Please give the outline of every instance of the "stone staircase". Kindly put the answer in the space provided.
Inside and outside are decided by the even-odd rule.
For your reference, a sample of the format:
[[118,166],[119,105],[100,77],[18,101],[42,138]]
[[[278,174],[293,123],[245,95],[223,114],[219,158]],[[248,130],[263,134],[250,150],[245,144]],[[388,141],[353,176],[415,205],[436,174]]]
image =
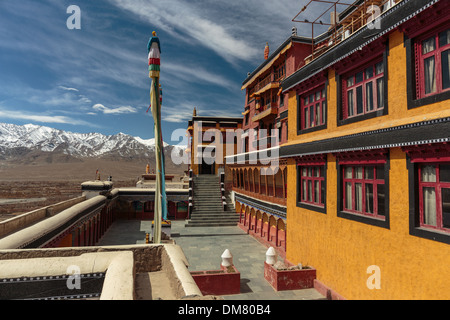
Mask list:
[[225,210],[224,210],[222,202],[222,196],[220,184],[220,177],[213,175],[200,175],[194,178],[193,199],[194,204],[190,219],[186,225],[186,227],[193,227],[236,226],[239,220],[239,216],[235,212],[233,206],[228,196],[225,200],[227,204]]

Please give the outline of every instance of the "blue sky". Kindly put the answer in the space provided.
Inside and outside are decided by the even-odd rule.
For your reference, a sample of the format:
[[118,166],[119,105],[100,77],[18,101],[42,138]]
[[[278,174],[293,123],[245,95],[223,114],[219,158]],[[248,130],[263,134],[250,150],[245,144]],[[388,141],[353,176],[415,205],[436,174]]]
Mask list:
[[[98,0],[94,1],[80,0],[0,0],[0,122],[19,124],[31,123],[79,133],[97,132],[109,135],[121,132],[146,139],[153,138],[153,117],[148,113],[150,80],[148,76],[147,43],[152,32],[156,30],[161,42],[161,82],[163,90],[162,128],[164,141],[177,145],[170,138],[175,129],[185,129],[195,106],[200,115],[227,116],[241,116],[244,106],[244,93],[240,89],[246,75],[262,63],[265,43],[269,42],[272,52],[289,37],[293,26],[297,26],[300,35],[310,35],[309,26],[290,21],[307,1],[285,0],[214,1],[200,0]],[[81,29],[68,30],[66,22],[71,15],[66,12],[69,5],[77,5],[81,10]]]

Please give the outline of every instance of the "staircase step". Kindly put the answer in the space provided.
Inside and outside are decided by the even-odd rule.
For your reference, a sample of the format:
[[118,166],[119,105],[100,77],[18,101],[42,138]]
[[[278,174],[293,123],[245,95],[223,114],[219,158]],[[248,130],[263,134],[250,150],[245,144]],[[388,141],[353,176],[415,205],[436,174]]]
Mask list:
[[239,218],[239,215],[235,213],[231,212],[212,211],[208,212],[192,212],[191,215],[193,217],[211,217],[209,216],[216,217],[222,217],[226,218],[230,217]]
[[224,222],[235,222],[239,221],[239,218],[220,218],[222,217],[214,218],[210,217],[206,218],[195,218],[193,215],[190,220],[190,221],[201,222],[209,222],[213,221],[215,222],[219,221]]
[[228,218],[230,217],[235,218],[239,218],[239,215],[229,212],[226,213],[222,212],[218,212],[202,213],[192,212],[191,217],[198,217],[202,218],[207,217],[221,217]]
[[[191,216],[191,218],[186,225],[187,227],[216,226],[236,226],[239,220],[239,216],[233,211],[228,210],[224,211],[222,195],[220,182],[220,178],[216,176],[207,176],[200,176],[194,177],[193,197],[194,207]],[[227,209],[231,208],[227,204]]]
[[212,222],[208,222],[206,223],[189,223],[184,226],[187,227],[215,227],[232,226],[237,226],[237,222],[218,222],[216,223]]
[[198,199],[194,199],[194,205],[201,205],[205,206],[218,204],[222,205],[222,200],[220,198],[214,199],[207,199],[203,200],[196,198]]
[[200,206],[204,207],[215,206],[222,206],[223,203],[222,202],[220,199],[218,199],[215,201],[208,201],[210,202],[202,201],[198,201],[198,198],[197,201],[194,202],[194,206]]
[[194,192],[194,197],[198,199],[206,199],[204,200],[213,199],[221,199],[221,194],[219,192],[208,194],[199,194]]
[[189,224],[206,223],[238,223],[239,221],[240,220],[232,219],[202,219],[194,220],[196,219],[191,219],[190,221],[189,219]]
[[205,209],[214,208],[218,208],[222,209],[223,207],[223,206],[222,202],[218,201],[217,202],[205,204],[206,203],[195,202],[194,204],[194,208]]

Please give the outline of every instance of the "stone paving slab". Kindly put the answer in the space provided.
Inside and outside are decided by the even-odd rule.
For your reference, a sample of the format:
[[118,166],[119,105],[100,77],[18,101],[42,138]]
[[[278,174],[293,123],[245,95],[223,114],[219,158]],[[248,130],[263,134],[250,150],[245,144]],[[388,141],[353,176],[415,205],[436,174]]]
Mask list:
[[173,238],[178,246],[180,246],[184,252],[190,265],[188,270],[193,271],[216,270],[220,269],[221,259],[222,254],[227,248],[233,254],[233,262],[235,266],[241,274],[241,294],[222,296],[227,300],[313,300],[326,299],[314,289],[294,290],[276,292],[264,278],[264,264],[267,248],[251,236],[237,226],[231,227],[208,227],[184,228],[184,221],[172,221],[172,232],[180,235]]
[[[177,245],[181,247],[190,265],[188,270],[193,271],[220,270],[221,256],[227,248],[233,254],[233,263],[241,274],[241,294],[222,296],[226,300],[317,300],[326,298],[314,289],[284,291],[276,292],[264,278],[264,264],[267,248],[251,236],[237,226],[217,227],[205,227],[185,228],[186,221],[172,221],[171,234]],[[102,246],[145,243],[145,233],[151,233],[152,221],[145,221],[121,220],[113,223],[97,245]]]

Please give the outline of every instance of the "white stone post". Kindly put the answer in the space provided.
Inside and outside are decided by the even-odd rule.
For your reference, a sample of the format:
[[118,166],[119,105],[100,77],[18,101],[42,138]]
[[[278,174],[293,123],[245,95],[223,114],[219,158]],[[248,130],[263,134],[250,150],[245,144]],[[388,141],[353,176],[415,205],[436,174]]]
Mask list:
[[231,253],[227,248],[223,253],[221,257],[222,259],[222,263],[220,264],[224,267],[228,267],[233,266],[233,257]]
[[267,250],[266,255],[266,263],[270,265],[274,265],[277,261],[277,255],[275,249],[272,247],[271,247]]

